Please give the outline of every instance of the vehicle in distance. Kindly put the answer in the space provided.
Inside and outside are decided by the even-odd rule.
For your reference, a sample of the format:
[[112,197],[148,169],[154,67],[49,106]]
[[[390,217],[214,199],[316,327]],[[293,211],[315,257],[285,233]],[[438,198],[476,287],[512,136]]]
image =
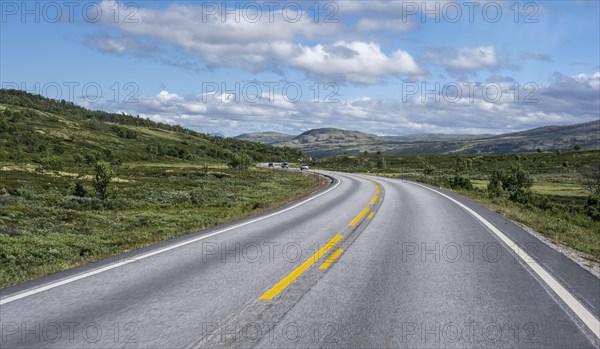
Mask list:
[[281,162],[281,168],[283,169],[287,169],[289,168],[289,164],[287,162],[283,162],[282,164]]
[[274,167],[274,165],[271,161],[269,164],[268,162],[268,167],[270,168]]
[[309,166],[305,164],[302,164],[300,167],[301,170],[309,170]]

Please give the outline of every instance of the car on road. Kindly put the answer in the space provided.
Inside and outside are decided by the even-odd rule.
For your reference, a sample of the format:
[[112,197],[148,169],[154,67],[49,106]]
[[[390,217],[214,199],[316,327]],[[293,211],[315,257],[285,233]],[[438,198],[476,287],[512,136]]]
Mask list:
[[275,167],[274,166],[274,165],[271,161],[269,164],[268,162],[268,167],[271,168]]
[[309,166],[305,164],[302,164],[300,167],[301,170],[309,170]]
[[289,164],[287,162],[283,162],[282,164],[281,162],[281,168],[283,169],[287,169],[289,168]]

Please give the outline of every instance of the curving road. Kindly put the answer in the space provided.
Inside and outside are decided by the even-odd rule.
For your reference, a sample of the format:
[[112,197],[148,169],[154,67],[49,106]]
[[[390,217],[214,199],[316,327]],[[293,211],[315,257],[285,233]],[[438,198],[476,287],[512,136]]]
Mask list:
[[329,172],[335,181],[319,193],[270,213],[190,235],[1,291],[0,310],[1,348],[315,348],[515,347],[532,348],[600,348],[600,280],[502,217],[466,199],[419,184],[397,180]]

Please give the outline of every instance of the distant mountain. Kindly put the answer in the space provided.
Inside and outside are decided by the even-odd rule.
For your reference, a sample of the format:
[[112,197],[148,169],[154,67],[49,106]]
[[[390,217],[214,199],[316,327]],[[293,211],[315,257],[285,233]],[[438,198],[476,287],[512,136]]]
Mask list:
[[564,126],[548,126],[520,132],[497,135],[457,135],[433,134],[398,136],[379,136],[362,132],[328,128],[310,130],[299,135],[286,140],[279,140],[275,137],[268,142],[269,137],[263,136],[264,142],[279,146],[286,146],[297,149],[313,157],[319,157],[362,152],[375,152],[379,151],[391,154],[442,153],[510,153],[535,151],[539,149],[550,151],[572,149],[577,143],[584,149],[591,149],[600,148],[600,120],[581,124]]
[[287,134],[276,132],[264,132],[260,133],[247,133],[239,135],[233,138],[261,143],[270,144],[289,141],[295,137],[295,136]]

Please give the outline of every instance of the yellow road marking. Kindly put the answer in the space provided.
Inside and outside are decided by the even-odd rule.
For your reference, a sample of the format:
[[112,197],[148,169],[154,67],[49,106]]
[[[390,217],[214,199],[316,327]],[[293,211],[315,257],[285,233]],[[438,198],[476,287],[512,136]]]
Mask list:
[[349,226],[355,226],[369,210],[368,206],[367,208],[363,209],[350,223]]
[[324,270],[330,267],[333,262],[344,252],[344,250],[340,248],[333,253],[319,268],[319,269]]
[[371,212],[368,216],[367,218],[370,219],[372,219],[375,213],[376,212]]
[[271,300],[277,295],[320,258],[330,249],[341,239],[342,239],[343,235],[336,235],[322,248],[309,258],[297,268],[284,278],[276,284],[259,298],[259,300]]
[[377,201],[378,197],[376,194],[371,201],[370,204],[371,205],[372,205]]

